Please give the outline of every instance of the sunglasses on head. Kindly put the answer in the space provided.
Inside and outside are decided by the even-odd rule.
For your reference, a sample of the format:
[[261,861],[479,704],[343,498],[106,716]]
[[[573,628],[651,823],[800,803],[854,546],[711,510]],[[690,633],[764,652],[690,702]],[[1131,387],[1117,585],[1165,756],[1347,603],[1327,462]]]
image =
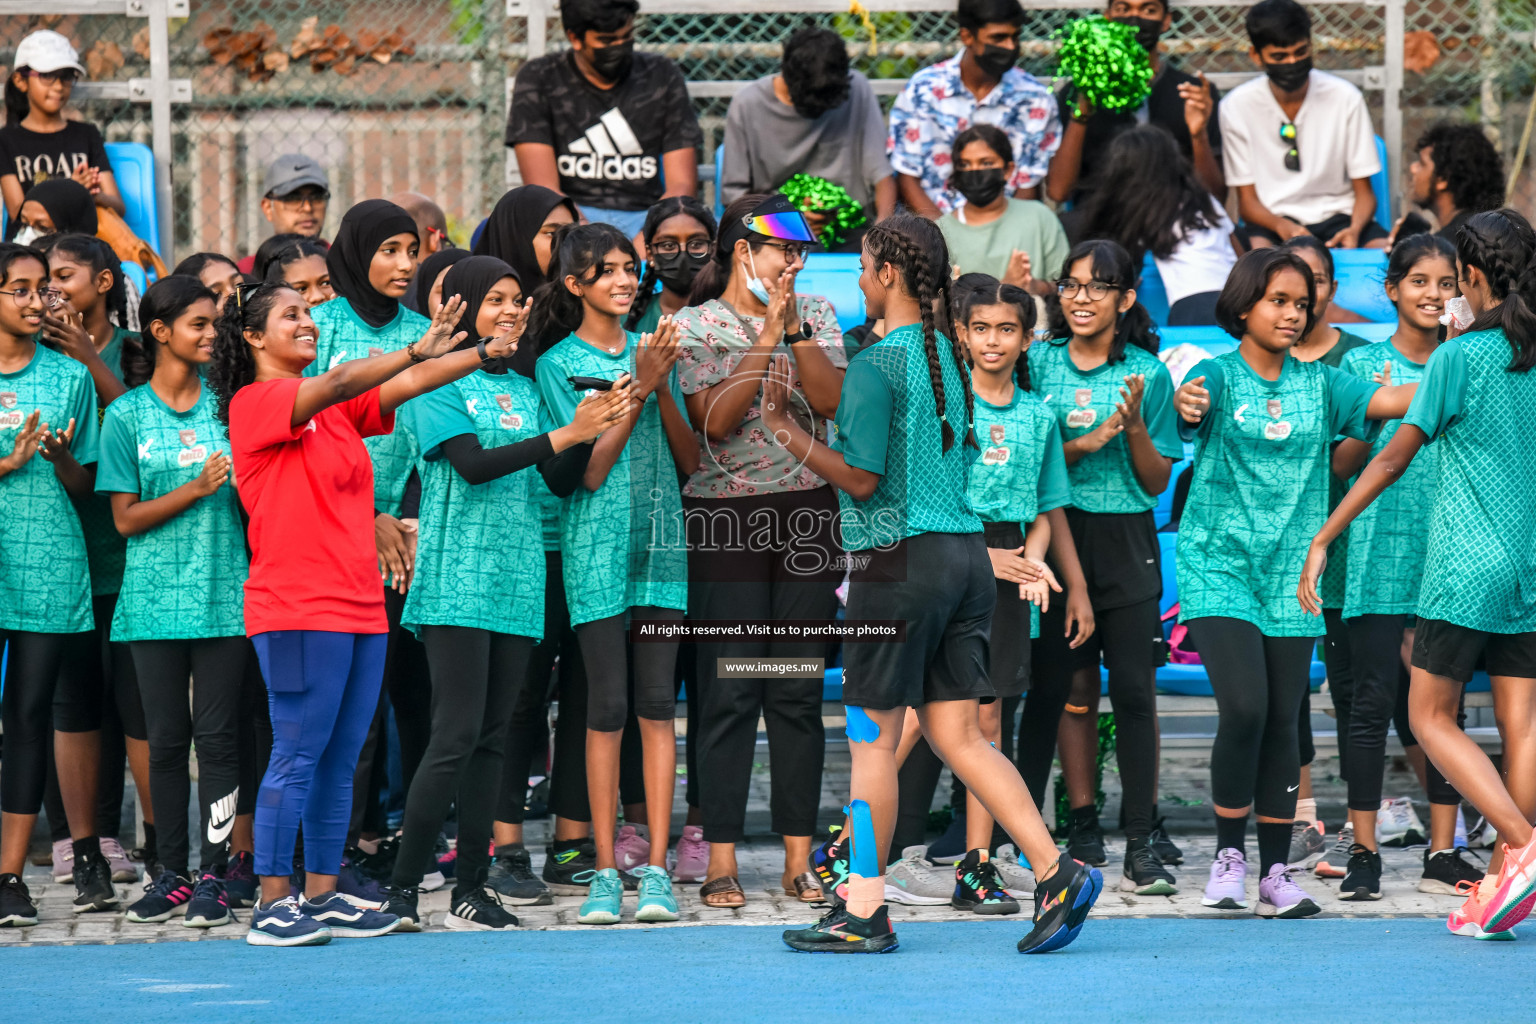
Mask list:
[[1288,146],[1284,159],[1284,165],[1287,170],[1293,172],[1299,172],[1301,169],[1298,144],[1297,140],[1298,136],[1296,125],[1288,121],[1281,124],[1279,131],[1280,139]]

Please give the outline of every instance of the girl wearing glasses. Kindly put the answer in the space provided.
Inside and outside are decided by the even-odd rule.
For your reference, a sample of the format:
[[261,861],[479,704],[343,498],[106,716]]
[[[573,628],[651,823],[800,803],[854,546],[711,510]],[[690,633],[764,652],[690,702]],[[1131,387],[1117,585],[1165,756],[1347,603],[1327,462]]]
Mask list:
[[[827,483],[776,442],[762,424],[761,390],[777,353],[790,358],[790,387],[800,424],[823,442],[828,419],[835,415],[847,362],[835,313],[825,298],[796,296],[795,279],[814,236],[804,218],[784,196],[743,195],[726,208],[719,243],[693,288],[692,304],[679,314],[680,378],[691,423],[703,441],[704,461],[683,488],[689,547],[690,617],[703,620],[832,620],[838,607],[835,589],[843,577],[835,531],[836,497]],[[825,741],[821,716],[822,678],[730,678],[717,675],[717,658],[823,657],[828,643],[790,644],[750,639],[696,644],[700,719],[697,752],[704,840],[710,848],[701,899],[707,907],[735,907],[745,904],[734,848],[742,839],[758,717],[767,720],[773,790],[772,829],[784,837],[785,857],[781,886],[805,903],[822,899],[820,884],[806,869],[819,800]],[[754,542],[748,537],[770,522],[772,540]]]
[[40,30],[25,37],[19,45],[3,90],[7,122],[0,129],[0,191],[8,216],[16,219],[25,196],[35,184],[48,179],[71,178],[89,190],[96,203],[122,214],[126,212],[109,163],[100,131],[94,125],[64,118],[63,109],[68,105],[75,81],[86,72],[68,38],[49,30]]
[[689,303],[689,294],[699,273],[710,261],[714,248],[716,222],[712,213],[692,196],[674,196],[662,200],[649,209],[641,234],[645,244],[646,271],[641,281],[636,301],[625,323],[626,330],[642,333],[653,332],[662,315],[674,316]]
[[1109,861],[1096,811],[1093,769],[1097,747],[1097,708],[1102,660],[1115,710],[1118,760],[1124,788],[1125,853],[1121,890],[1143,894],[1168,894],[1177,890],[1162,855],[1177,863],[1178,849],[1170,843],[1159,852],[1155,810],[1158,750],[1154,689],[1154,669],[1165,661],[1158,611],[1162,587],[1160,552],[1152,510],[1169,481],[1172,462],[1184,455],[1172,408],[1172,379],[1156,354],[1158,339],[1147,312],[1136,300],[1137,269],[1125,249],[1113,241],[1083,241],[1072,249],[1056,287],[1061,302],[1052,309],[1053,340],[1029,348],[1030,379],[1059,419],[1073,500],[1065,515],[1081,562],[1087,595],[1068,591],[1060,613],[1054,605],[1043,614],[1034,656],[1037,669],[1025,706],[1017,747],[1024,777],[1039,800],[1043,795],[1058,727],[1071,810],[1068,852],[1089,864],[1104,865]]
[[[67,647],[92,628],[91,588],[85,542],[72,502],[89,499],[98,451],[97,399],[87,368],[34,340],[43,326],[50,269],[40,252],[10,243],[0,245],[0,472],[0,500],[8,511],[0,520],[0,637],[9,647],[3,698],[5,769],[0,782],[0,926],[27,926],[37,923],[37,911],[21,878],[33,825],[43,799],[49,745],[54,739],[52,705]],[[118,900],[93,827],[94,809],[88,797],[72,824],[75,912],[113,908]],[[78,813],[82,804],[69,792]]]

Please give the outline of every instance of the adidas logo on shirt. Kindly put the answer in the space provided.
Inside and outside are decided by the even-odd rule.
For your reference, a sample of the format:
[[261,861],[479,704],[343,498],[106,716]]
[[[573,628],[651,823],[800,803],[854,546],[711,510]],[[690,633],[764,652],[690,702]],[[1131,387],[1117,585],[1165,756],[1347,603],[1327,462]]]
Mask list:
[[619,109],[615,107],[604,114],[580,136],[567,144],[568,153],[557,157],[557,166],[561,176],[591,180],[623,180],[636,181],[658,177],[657,157],[644,155],[643,147]]

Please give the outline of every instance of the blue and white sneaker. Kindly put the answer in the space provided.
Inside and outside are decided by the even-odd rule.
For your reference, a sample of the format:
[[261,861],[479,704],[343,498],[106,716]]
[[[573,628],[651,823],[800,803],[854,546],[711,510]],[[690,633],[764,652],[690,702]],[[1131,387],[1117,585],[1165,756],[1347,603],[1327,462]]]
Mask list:
[[583,872],[575,877],[575,881],[589,883],[588,894],[578,912],[578,924],[615,924],[620,922],[623,890],[623,883],[617,870],[610,868]]
[[186,907],[183,923],[186,927],[209,928],[231,923],[234,919],[230,909],[223,881],[210,872],[205,872],[196,883]]
[[246,940],[248,944],[262,946],[285,946],[318,945],[328,943],[333,935],[332,929],[304,913],[297,898],[290,895],[270,903],[257,902],[253,905],[251,924]]
[[365,938],[382,936],[396,930],[401,922],[399,917],[364,906],[343,894],[333,891],[313,898],[306,898],[300,907],[305,915],[330,928],[335,938]]
[[643,922],[666,922],[679,920],[678,907],[673,891],[671,878],[667,870],[658,866],[646,864],[634,869],[633,874],[639,879],[638,902],[635,920]]

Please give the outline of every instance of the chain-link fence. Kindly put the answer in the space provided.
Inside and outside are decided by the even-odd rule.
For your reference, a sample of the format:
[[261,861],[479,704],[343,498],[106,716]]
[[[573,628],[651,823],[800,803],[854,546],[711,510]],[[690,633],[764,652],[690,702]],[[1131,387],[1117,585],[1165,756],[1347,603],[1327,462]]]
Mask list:
[[[410,188],[433,195],[449,213],[451,233],[461,244],[508,183],[510,171],[502,138],[511,79],[531,51],[565,46],[553,0],[228,0],[218,5],[192,0],[189,17],[170,21],[170,77],[190,79],[193,98],[172,108],[175,251],[250,252],[270,230],[259,210],[262,171],[273,157],[292,150],[314,155],[330,170],[333,194],[326,231],[355,200]],[[807,21],[828,26],[847,37],[853,62],[889,98],[912,71],[954,53],[956,29],[952,10],[921,10],[917,0],[872,1],[867,18],[822,0],[743,0],[737,4],[642,0],[638,45],[674,58],[689,79],[706,139],[706,160],[719,140],[731,91],[739,84],[776,71],[781,40]],[[1389,0],[1404,3],[1406,38],[1400,104],[1404,148],[1436,119],[1481,120],[1509,158],[1519,140],[1536,80],[1532,0]],[[1312,7],[1318,67],[1350,71],[1364,86],[1379,131],[1391,112],[1384,108],[1387,20],[1384,3],[1332,2]],[[123,16],[7,16],[0,31],[0,54],[8,55],[27,31],[52,27],[73,39],[96,81],[149,76],[149,46],[146,19]],[[1219,75],[1253,72],[1243,25],[1245,6],[1228,3],[1186,4],[1176,0],[1172,30],[1165,38],[1167,52],[1186,67]],[[1028,0],[1024,68],[1046,79],[1054,72],[1052,32],[1074,17],[1103,5],[1065,6],[1071,0]],[[100,125],[109,140],[151,140],[149,107],[120,99],[88,99],[77,104],[79,115]],[[1528,172],[1512,199],[1528,209],[1536,195]],[[752,13],[668,13],[730,6]]]

